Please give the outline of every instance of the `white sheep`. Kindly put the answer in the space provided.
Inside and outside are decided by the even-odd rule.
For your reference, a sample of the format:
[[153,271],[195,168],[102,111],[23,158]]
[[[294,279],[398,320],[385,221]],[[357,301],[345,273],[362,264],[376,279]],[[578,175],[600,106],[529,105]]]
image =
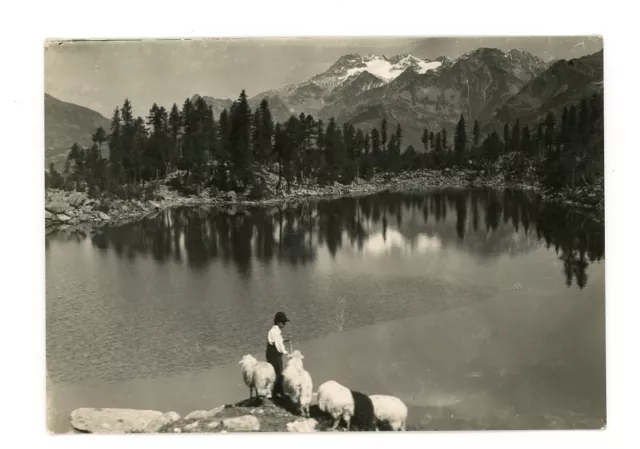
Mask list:
[[387,424],[393,431],[406,431],[406,423],[408,412],[407,406],[397,397],[386,395],[369,395],[370,398],[373,404],[375,416],[377,423],[375,424],[383,423]]
[[350,422],[355,410],[353,395],[350,390],[337,382],[331,380],[324,383],[318,388],[318,405],[321,411],[325,412],[330,414],[334,420],[332,430],[337,429],[341,418],[345,421],[347,430],[349,430]]
[[302,416],[309,417],[309,407],[312,399],[313,391],[313,386],[312,379],[308,371],[304,369],[302,361],[304,357],[299,350],[295,350],[293,353],[289,354],[289,360],[283,374],[283,388],[284,392],[297,407]]
[[272,390],[276,379],[276,375],[274,367],[268,362],[257,361],[252,355],[245,355],[238,364],[240,364],[244,381],[250,391],[250,399],[253,399],[253,391],[255,388],[256,396],[261,397],[271,398],[272,394]]

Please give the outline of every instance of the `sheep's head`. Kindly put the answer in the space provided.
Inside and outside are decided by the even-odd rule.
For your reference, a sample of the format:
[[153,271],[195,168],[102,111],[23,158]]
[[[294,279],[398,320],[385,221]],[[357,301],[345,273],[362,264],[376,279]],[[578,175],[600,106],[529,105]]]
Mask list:
[[304,357],[299,350],[296,350],[289,354],[288,355],[289,359],[293,359],[297,358],[303,361]]
[[247,367],[255,364],[258,361],[252,355],[248,354],[243,356],[239,363],[243,367]]
[[303,364],[302,359],[303,361],[304,357],[299,350],[297,350],[288,355],[288,359],[287,366],[290,367],[297,367],[297,369],[303,369]]

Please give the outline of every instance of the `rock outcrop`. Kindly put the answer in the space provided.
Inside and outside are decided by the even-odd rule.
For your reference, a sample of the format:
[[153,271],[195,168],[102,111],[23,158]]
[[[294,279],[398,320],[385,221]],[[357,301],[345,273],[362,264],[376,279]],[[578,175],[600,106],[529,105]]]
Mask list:
[[161,411],[146,410],[103,408],[80,408],[73,411],[70,417],[70,421],[73,428],[80,431],[90,433],[129,433],[144,432],[148,425],[164,415]]

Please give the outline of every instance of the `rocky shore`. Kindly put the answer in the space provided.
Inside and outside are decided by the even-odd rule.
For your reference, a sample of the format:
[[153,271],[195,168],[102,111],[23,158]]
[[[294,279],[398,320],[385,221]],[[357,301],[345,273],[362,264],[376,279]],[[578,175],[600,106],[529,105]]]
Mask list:
[[[182,417],[174,411],[165,412],[153,410],[106,408],[79,408],[70,413],[71,430],[67,433],[84,434],[171,434],[196,433],[277,432],[285,432],[302,433],[331,431],[332,418],[320,411],[317,405],[317,397],[315,393],[310,410],[310,417],[305,418],[293,413],[289,403],[269,400],[246,400],[233,404],[222,405],[209,410],[195,410]],[[446,407],[418,407],[409,405],[409,420],[406,431],[510,430],[537,429],[600,429],[606,427],[606,422],[600,419],[572,414],[561,416],[546,414],[528,416],[518,415],[506,417],[500,414],[465,415]],[[351,431],[358,431],[358,429],[352,426]],[[342,426],[337,430],[344,431]],[[388,430],[381,426],[380,430]]]
[[328,430],[331,424],[330,417],[323,415],[318,409],[315,401],[311,408],[312,417],[306,418],[295,415],[288,410],[288,404],[275,403],[270,400],[246,400],[236,404],[223,405],[209,410],[195,410],[182,417],[174,411],[164,412],[149,410],[103,408],[80,408],[73,411],[70,416],[70,423],[74,433],[116,434],[129,433],[209,433],[244,432],[312,432]]
[[290,191],[275,188],[277,177],[271,172],[264,176],[266,186],[264,199],[250,199],[249,193],[221,192],[213,195],[207,189],[198,195],[183,196],[162,183],[150,200],[93,199],[83,192],[72,192],[50,189],[46,191],[45,206],[45,224],[47,233],[57,230],[88,230],[106,225],[120,225],[136,221],[170,207],[204,205],[233,206],[248,206],[271,205],[315,199],[365,195],[386,191],[399,192],[413,192],[439,188],[459,188],[478,187],[527,189],[539,192],[546,201],[563,203],[587,208],[597,215],[604,215],[604,198],[602,184],[590,189],[583,189],[569,194],[561,192],[550,194],[544,193],[539,183],[507,182],[502,175],[492,176],[470,170],[423,170],[404,172],[396,175],[386,174],[377,174],[369,181],[358,179],[350,185],[338,184],[323,186],[315,184],[292,185]]

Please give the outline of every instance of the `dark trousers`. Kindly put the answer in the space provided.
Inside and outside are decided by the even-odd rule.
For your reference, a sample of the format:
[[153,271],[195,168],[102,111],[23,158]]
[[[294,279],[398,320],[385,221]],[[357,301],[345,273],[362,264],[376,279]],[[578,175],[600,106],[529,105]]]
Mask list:
[[282,376],[283,368],[283,354],[279,352],[275,346],[271,344],[267,344],[266,355],[266,359],[274,368],[276,375],[276,379],[273,390],[273,394],[283,394]]

